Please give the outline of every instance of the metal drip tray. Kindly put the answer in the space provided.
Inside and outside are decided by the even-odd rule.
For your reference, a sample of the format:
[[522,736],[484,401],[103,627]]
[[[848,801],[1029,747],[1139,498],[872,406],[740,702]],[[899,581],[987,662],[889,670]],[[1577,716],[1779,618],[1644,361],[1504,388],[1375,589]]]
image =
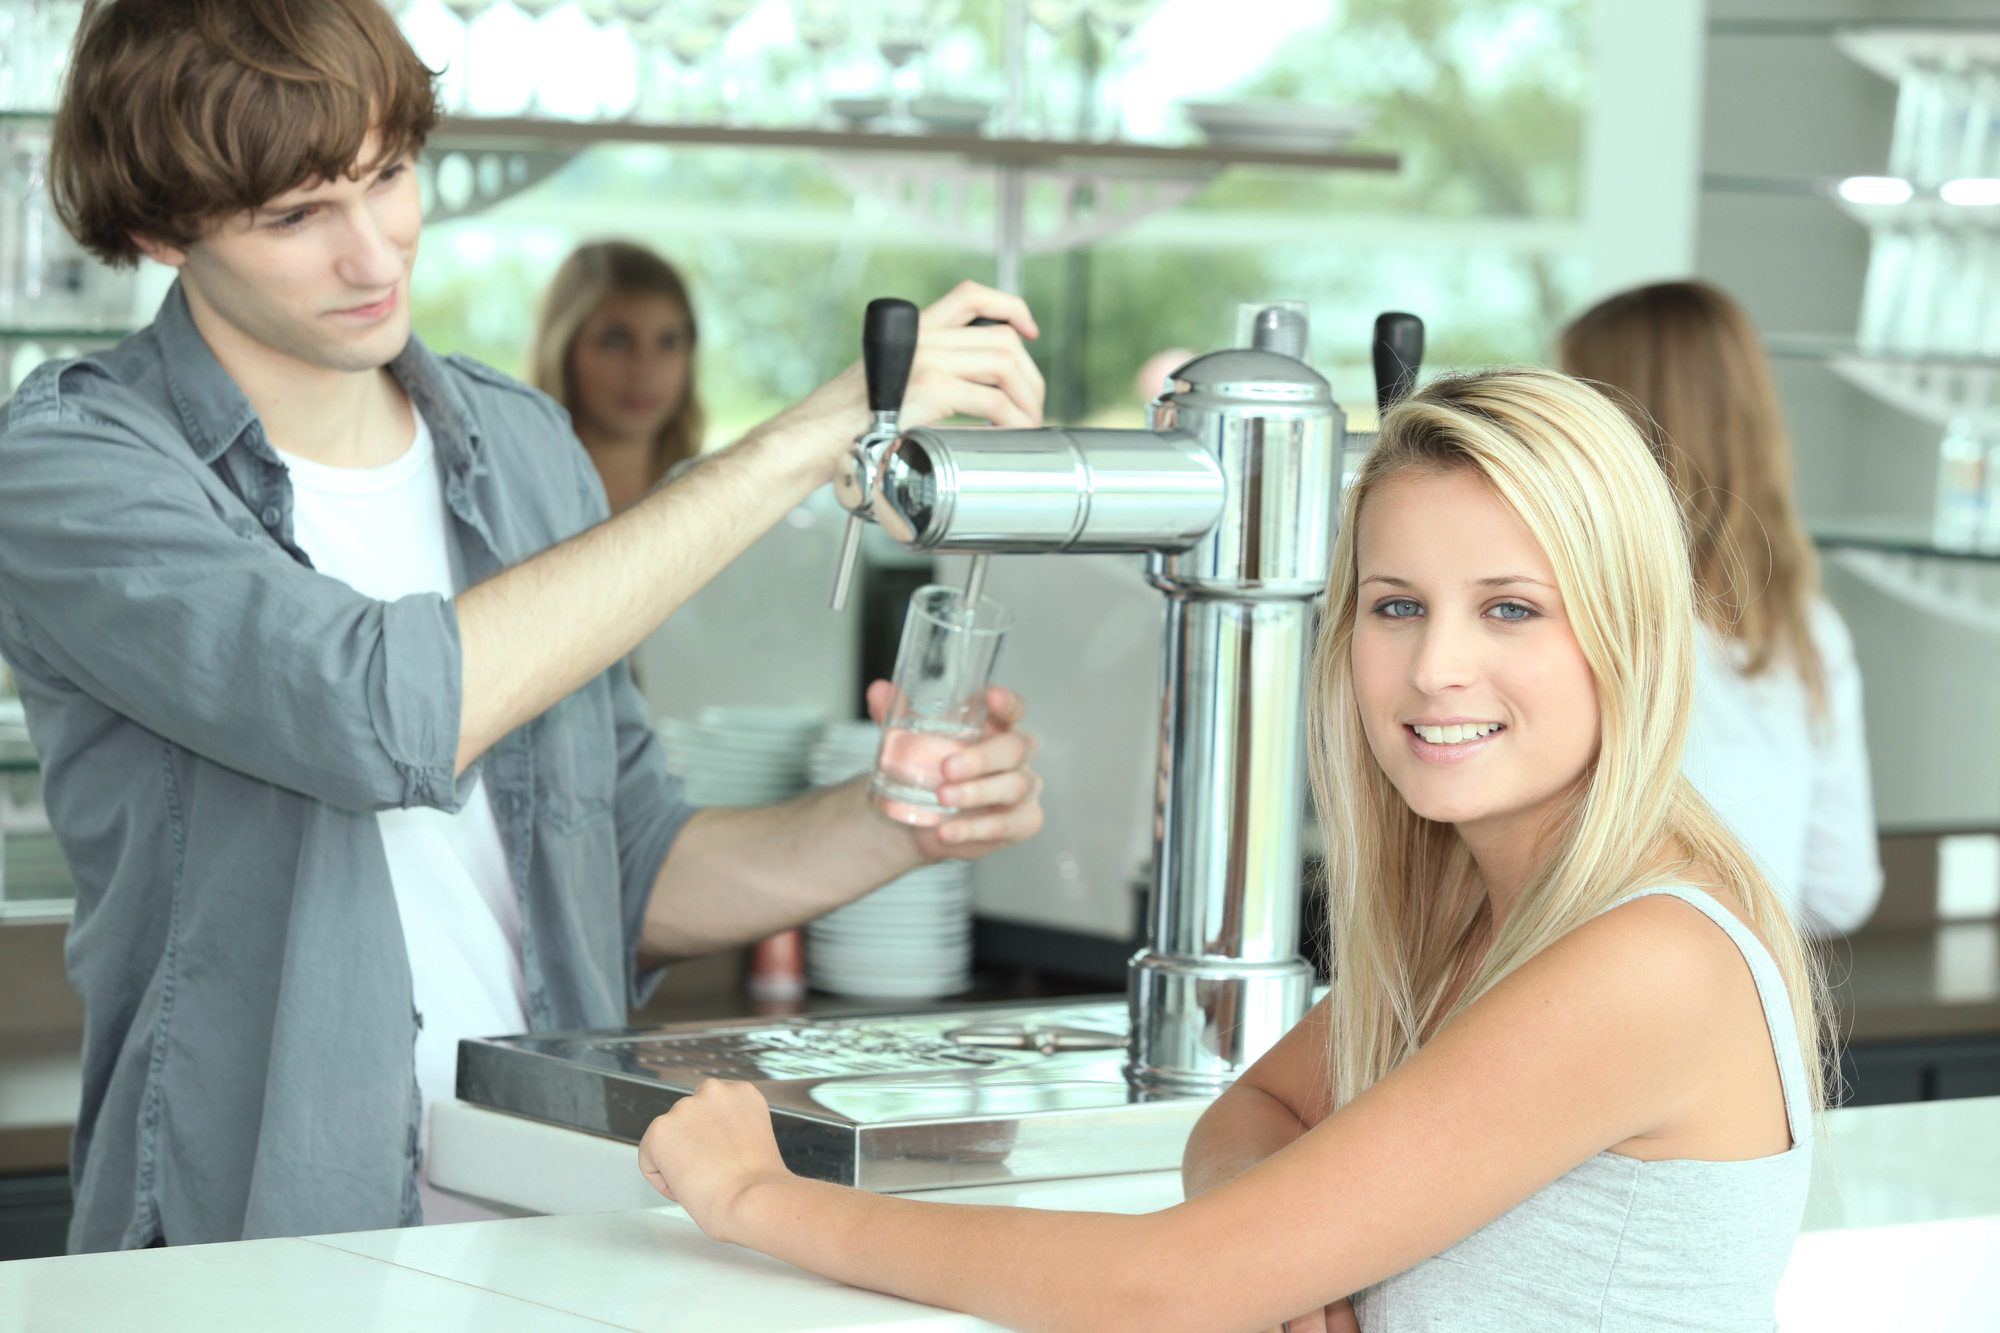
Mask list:
[[754,1081],[766,1095],[784,1159],[798,1173],[881,1192],[1175,1168],[1205,1097],[1162,1098],[1131,1089],[1122,1073],[1130,1021],[1123,999],[1113,1001],[813,1019],[756,1019],[463,1041],[459,1050],[458,1095],[465,1101],[635,1143],[649,1123],[708,1076]]

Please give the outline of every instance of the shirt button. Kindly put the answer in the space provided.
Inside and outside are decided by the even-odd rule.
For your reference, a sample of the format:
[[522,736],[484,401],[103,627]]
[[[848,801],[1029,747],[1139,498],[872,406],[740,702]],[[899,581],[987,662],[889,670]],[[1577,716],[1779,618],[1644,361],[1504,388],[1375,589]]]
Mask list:
[[276,527],[279,523],[281,516],[279,509],[275,507],[266,507],[263,511],[261,517],[263,524],[268,527]]

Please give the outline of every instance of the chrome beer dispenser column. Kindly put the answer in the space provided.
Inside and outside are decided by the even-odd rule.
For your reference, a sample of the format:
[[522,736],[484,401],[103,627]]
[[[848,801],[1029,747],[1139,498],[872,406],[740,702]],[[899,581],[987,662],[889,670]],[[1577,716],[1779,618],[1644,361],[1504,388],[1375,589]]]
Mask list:
[[1307,331],[1297,311],[1267,309],[1257,324],[1257,347],[1212,353],[1182,365],[1153,409],[1151,430],[910,430],[885,450],[871,487],[874,516],[890,536],[912,550],[967,552],[1144,552],[1150,582],[1169,598],[1163,661],[1164,699],[1153,909],[1148,941],[1131,966],[1133,1026],[1128,1076],[1146,1092],[1212,1094],[1227,1085],[1305,1013],[1314,977],[1298,953],[1304,772],[1303,713],[1312,606],[1328,576],[1345,421],[1324,380],[1301,361]]

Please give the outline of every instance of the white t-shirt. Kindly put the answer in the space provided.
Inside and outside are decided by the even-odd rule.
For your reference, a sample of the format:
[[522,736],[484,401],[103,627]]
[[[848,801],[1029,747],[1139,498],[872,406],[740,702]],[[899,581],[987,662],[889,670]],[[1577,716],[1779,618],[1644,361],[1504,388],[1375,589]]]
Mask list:
[[[377,816],[408,954],[415,1006],[423,1019],[413,1054],[423,1105],[422,1144],[427,1153],[429,1107],[454,1097],[459,1039],[527,1031],[520,909],[495,818],[481,781],[456,815],[427,807],[382,811]],[[387,466],[365,469],[331,467],[281,452],[295,492],[294,539],[320,571],[379,601],[416,595],[456,596],[462,583],[430,429],[416,413],[416,432],[408,451]],[[419,1183],[429,1223],[499,1215],[430,1190],[426,1171]]]
[[1757,860],[1803,926],[1815,931],[1852,931],[1867,920],[1879,898],[1882,882],[1862,705],[1862,685],[1850,635],[1836,610],[1822,599],[1814,606],[1809,627],[1825,673],[1826,713],[1815,718],[1803,682],[1794,669],[1780,664],[1752,678],[1739,672],[1740,647],[1703,629],[1697,659],[1694,718],[1682,770]]

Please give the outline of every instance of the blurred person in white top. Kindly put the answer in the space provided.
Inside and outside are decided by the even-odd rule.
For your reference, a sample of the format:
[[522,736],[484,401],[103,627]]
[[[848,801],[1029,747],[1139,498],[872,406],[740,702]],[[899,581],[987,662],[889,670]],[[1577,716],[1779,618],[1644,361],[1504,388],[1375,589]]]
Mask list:
[[1572,322],[1559,343],[1562,368],[1607,390],[1647,436],[1681,499],[1702,621],[1694,721],[1683,763],[1685,773],[1753,854],[1806,928],[1815,933],[1852,932],[1874,911],[1882,883],[1862,707],[1862,687],[1851,638],[1838,612],[1820,593],[1816,553],[1797,515],[1792,454],[1766,352],[1747,314],[1726,293],[1704,282],[1671,282],[1640,287],[1608,298]]

